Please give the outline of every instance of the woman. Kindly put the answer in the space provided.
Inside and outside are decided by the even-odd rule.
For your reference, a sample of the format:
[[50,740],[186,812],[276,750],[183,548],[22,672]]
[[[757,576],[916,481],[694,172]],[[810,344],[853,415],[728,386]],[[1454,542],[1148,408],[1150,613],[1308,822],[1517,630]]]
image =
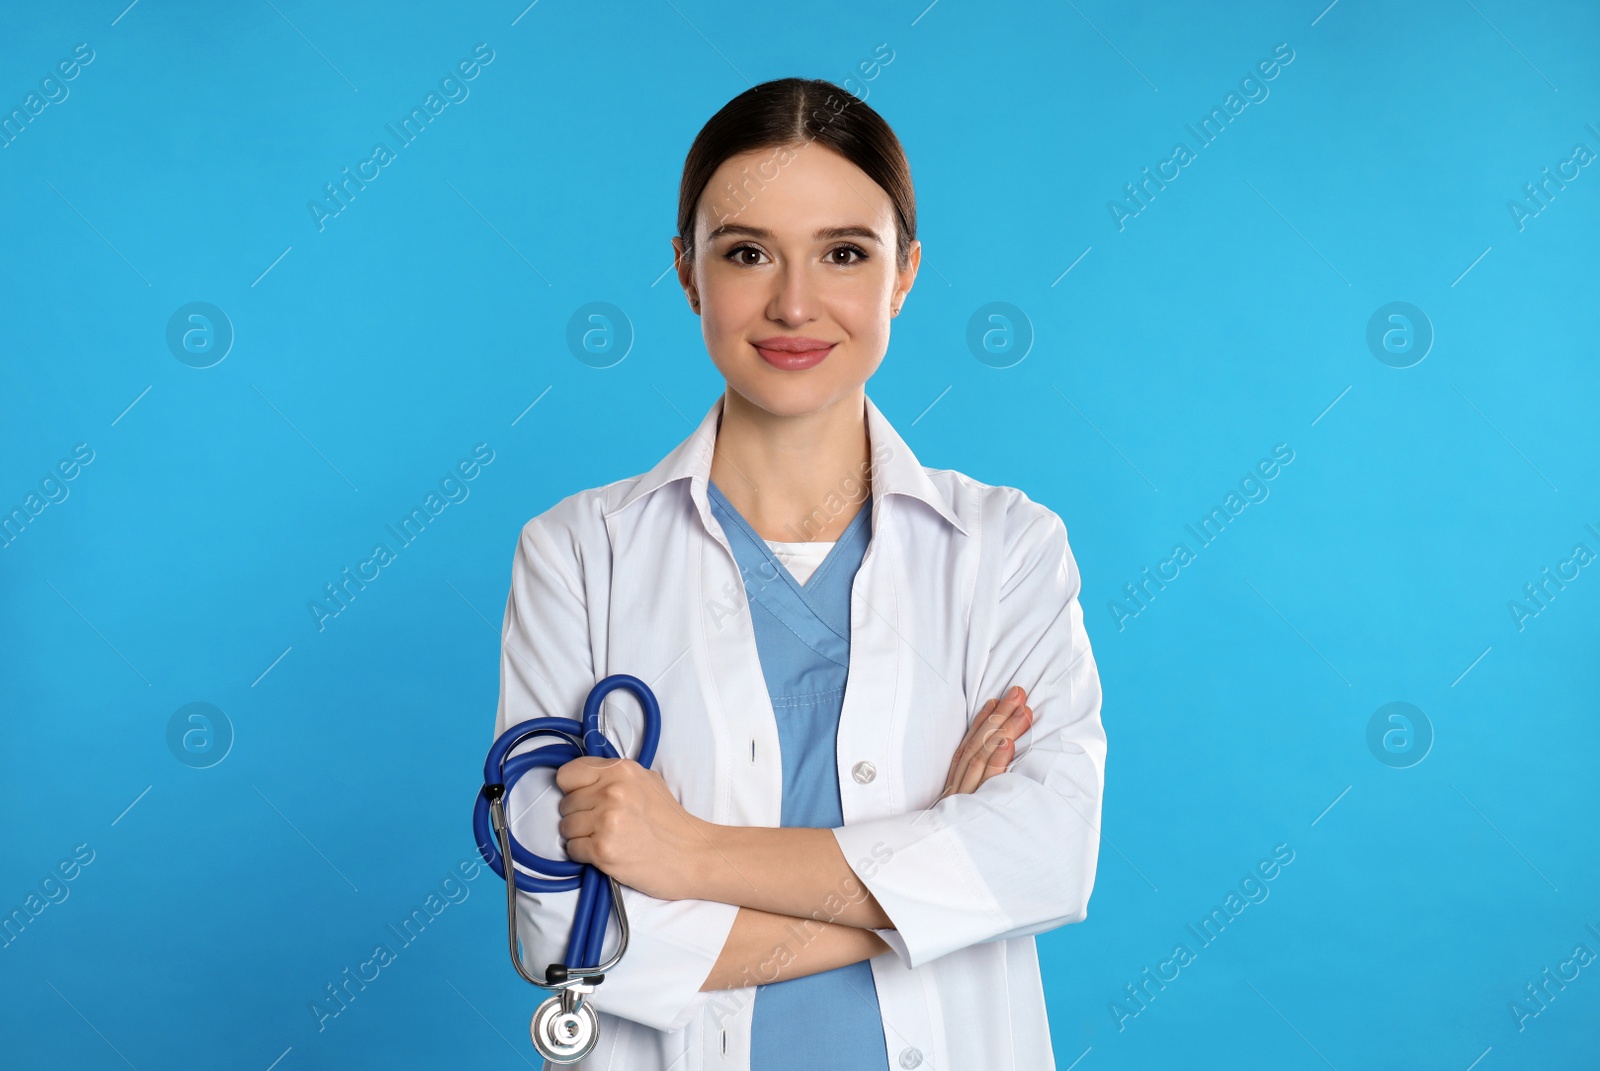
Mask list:
[[[515,835],[537,853],[592,863],[621,882],[632,936],[624,960],[593,993],[602,1038],[582,1066],[647,1071],[930,1068],[953,1071],[1054,1066],[1033,935],[1084,918],[1096,869],[1105,747],[1098,681],[1077,598],[1080,580],[1061,519],[1017,490],[922,466],[865,393],[920,264],[910,172],[898,140],[876,112],[828,82],[784,78],[741,93],[708,122],[689,151],[679,197],[678,276],[726,388],[694,432],[648,473],[569,496],[523,528],[505,620],[498,731],[534,716],[577,713],[595,681],[617,671],[643,677],[659,697],[664,725],[652,770],[630,760],[575,759],[556,771],[557,794],[523,781],[510,805]],[[519,931],[530,973],[563,959],[576,893],[519,896]],[[608,737],[632,755],[642,720],[631,699],[608,704]]]

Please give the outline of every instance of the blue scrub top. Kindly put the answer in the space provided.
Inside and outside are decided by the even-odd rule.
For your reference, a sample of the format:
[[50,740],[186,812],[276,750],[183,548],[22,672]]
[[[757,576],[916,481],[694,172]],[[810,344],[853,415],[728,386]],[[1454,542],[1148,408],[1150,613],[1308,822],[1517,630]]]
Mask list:
[[[843,825],[835,743],[849,669],[851,587],[871,537],[870,496],[805,584],[801,585],[713,483],[707,482],[711,509],[724,529],[744,581],[759,657],[777,722],[782,760],[782,827],[835,828]],[[870,963],[861,961],[841,968],[757,986],[752,1025],[751,1071],[812,1071],[819,1068],[849,1068],[853,1071],[888,1071],[885,1035]]]

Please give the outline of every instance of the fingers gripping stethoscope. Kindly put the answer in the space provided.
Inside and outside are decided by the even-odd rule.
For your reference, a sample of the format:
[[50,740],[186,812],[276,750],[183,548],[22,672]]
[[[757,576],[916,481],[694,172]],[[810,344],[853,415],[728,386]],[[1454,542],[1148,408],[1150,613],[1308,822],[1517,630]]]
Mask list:
[[[636,762],[648,769],[656,753],[660,729],[660,710],[652,690],[638,677],[616,673],[599,681],[587,696],[579,733],[569,717],[537,717],[508,728],[492,745],[485,764],[484,785],[477,797],[473,820],[474,834],[482,856],[493,871],[506,880],[509,954],[518,973],[531,984],[560,992],[540,1004],[529,1026],[533,1044],[544,1059],[556,1065],[574,1064],[586,1057],[597,1042],[599,1025],[592,1001],[584,999],[620,961],[628,945],[629,931],[619,883],[593,866],[566,859],[546,859],[524,848],[510,833],[505,804],[514,783],[535,767],[558,767],[584,754],[616,759],[622,757],[599,729],[599,712],[606,695],[620,687],[636,696],[644,712],[644,731]],[[559,892],[580,889],[564,963],[548,965],[543,980],[529,974],[520,960],[516,930],[516,892],[518,888],[531,892]],[[611,910],[618,916],[619,946],[605,963],[598,963]],[[559,737],[561,741],[516,756],[510,753],[523,742],[541,735]],[[508,877],[504,860],[508,858],[545,878],[512,867]]]

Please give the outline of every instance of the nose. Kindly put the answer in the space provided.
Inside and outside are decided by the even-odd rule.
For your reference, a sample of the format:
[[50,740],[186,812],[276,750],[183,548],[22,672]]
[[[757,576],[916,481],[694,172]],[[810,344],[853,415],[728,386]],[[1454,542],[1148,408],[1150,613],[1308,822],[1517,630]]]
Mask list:
[[789,263],[780,268],[776,274],[776,287],[767,311],[769,318],[793,326],[801,325],[816,318],[816,300],[815,283],[804,264]]

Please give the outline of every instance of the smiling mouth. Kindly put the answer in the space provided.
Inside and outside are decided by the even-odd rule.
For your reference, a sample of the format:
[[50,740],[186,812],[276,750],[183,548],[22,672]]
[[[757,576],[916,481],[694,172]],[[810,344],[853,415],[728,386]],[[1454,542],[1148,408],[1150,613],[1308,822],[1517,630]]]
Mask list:
[[830,343],[804,349],[772,348],[753,343],[752,345],[765,362],[774,367],[785,370],[803,370],[821,363],[838,344]]

